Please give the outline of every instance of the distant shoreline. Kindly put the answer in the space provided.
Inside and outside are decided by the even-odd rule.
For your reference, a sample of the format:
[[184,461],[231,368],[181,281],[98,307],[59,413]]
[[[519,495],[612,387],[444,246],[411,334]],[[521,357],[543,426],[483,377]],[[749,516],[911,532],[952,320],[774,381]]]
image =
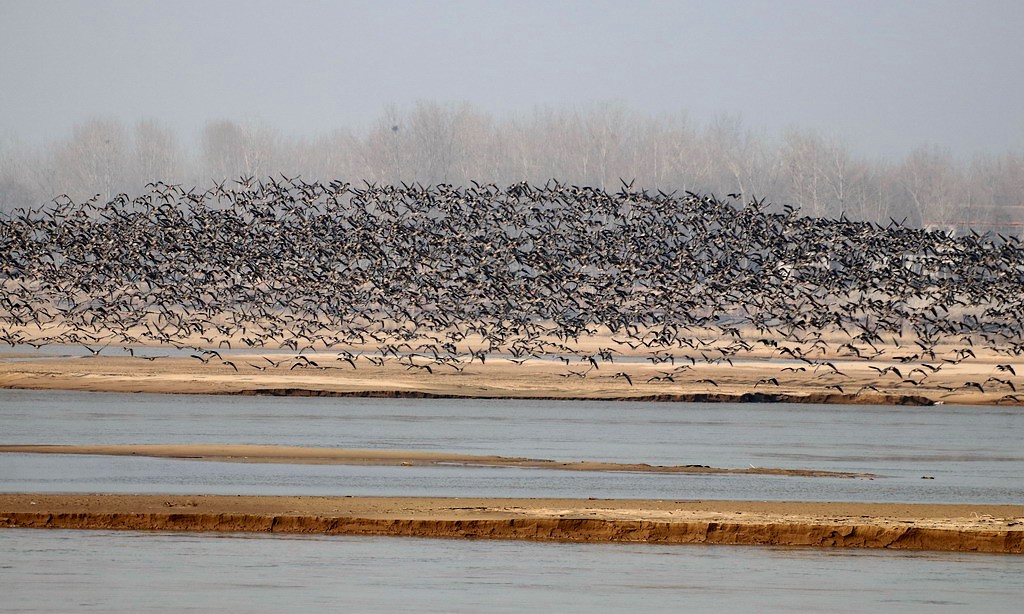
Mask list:
[[791,546],[1024,554],[1024,506],[781,502],[371,497],[306,497],[1,494],[0,499],[0,528],[33,528],[387,536],[519,540],[567,542]]

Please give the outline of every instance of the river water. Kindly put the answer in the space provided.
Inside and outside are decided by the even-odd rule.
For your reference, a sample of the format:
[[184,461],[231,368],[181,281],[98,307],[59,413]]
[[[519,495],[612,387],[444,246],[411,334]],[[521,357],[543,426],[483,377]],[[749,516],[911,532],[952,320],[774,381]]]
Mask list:
[[188,443],[262,444],[426,450],[552,459],[708,465],[729,468],[754,466],[876,473],[883,476],[875,480],[734,475],[675,475],[570,472],[512,468],[327,466],[220,463],[122,457],[0,455],[0,491],[55,492],[471,496],[785,500],[1024,504],[1024,411],[1005,407],[895,407],[782,404],[718,404],[252,397],[45,392],[0,390],[0,416],[4,423],[0,444],[79,444]]
[[601,612],[624,611],[665,612],[1018,612],[1023,595],[1024,556],[736,547],[559,544],[435,539],[225,535],[39,530],[0,530],[0,584],[4,588],[0,611],[27,612],[101,611],[106,612],[168,611],[269,612],[345,611],[404,612]]
[[[237,443],[429,450],[555,459],[800,468],[878,473],[877,480],[569,472],[505,468],[272,465],[114,457],[0,454],[0,491],[268,494],[510,496],[1001,503],[1024,504],[1024,415],[1016,409],[993,407],[901,407],[293,398],[141,395],[0,390],[0,442],[11,444]],[[508,612],[536,609],[561,612],[644,610],[649,611],[958,611],[1015,612],[1024,598],[1024,556],[732,547],[556,544],[424,539],[0,530],[0,611],[327,611]]]

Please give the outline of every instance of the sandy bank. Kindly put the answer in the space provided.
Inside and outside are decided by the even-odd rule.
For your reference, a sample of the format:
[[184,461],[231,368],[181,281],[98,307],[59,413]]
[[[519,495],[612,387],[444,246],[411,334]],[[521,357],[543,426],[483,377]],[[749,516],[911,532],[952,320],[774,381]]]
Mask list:
[[751,467],[747,468],[719,468],[696,464],[664,466],[641,463],[624,463],[585,461],[565,462],[541,459],[487,455],[473,455],[403,450],[376,450],[260,445],[181,444],[175,445],[147,444],[82,446],[70,445],[0,445],[0,453],[66,454],[122,456],[142,456],[196,460],[277,463],[420,466],[429,465],[450,465],[533,468],[555,470],[722,474],[750,474],[811,477],[874,478],[874,474],[810,470]]
[[637,542],[671,544],[726,544],[869,548],[1010,553],[1024,553],[1024,506],[768,502],[528,499],[192,496],[64,495],[0,494],[0,527],[332,534],[589,542]]
[[[281,354],[231,354],[231,364],[201,363],[193,358],[167,357],[151,360],[121,356],[75,357],[48,356],[13,352],[0,355],[0,388],[151,393],[418,398],[450,398],[730,402],[782,402],[877,405],[926,405],[936,403],[1021,405],[1024,399],[1006,386],[986,380],[999,375],[996,356],[974,363],[948,364],[917,386],[894,375],[879,376],[879,371],[900,364],[836,359],[830,363],[844,375],[794,365],[793,361],[765,358],[689,366],[681,373],[666,376],[668,367],[643,361],[604,363],[600,369],[584,368],[554,360],[531,359],[520,365],[508,359],[490,358],[485,364],[473,363],[458,371],[438,367],[432,374],[393,362],[374,367],[362,361],[356,369],[332,353],[305,353],[302,360],[285,361],[278,367],[271,367],[265,355],[282,361]],[[984,381],[984,392],[969,384]],[[304,367],[309,359],[322,368]]]

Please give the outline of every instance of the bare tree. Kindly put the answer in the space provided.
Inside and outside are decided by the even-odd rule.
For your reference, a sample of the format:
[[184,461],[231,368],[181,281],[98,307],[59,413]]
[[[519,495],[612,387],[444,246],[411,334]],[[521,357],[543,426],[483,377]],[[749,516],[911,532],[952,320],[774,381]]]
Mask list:
[[365,142],[364,152],[366,177],[362,179],[392,183],[396,183],[407,177],[407,150],[406,139],[407,126],[396,106],[389,106],[370,130]]
[[274,155],[280,139],[274,130],[266,126],[254,123],[240,124],[227,120],[222,120],[208,123],[202,135],[202,169],[214,180],[242,177],[258,177],[276,172]]
[[0,212],[10,212],[16,208],[34,205],[37,200],[44,200],[33,186],[30,179],[30,170],[33,165],[29,152],[13,137],[0,135]]
[[773,202],[795,204],[807,214],[832,217],[843,215],[887,224],[889,218],[946,230],[965,225],[1019,233],[1024,227],[1024,157],[1021,152],[979,157],[966,164],[938,147],[920,147],[902,160],[867,160],[855,156],[843,141],[811,131],[791,129],[776,139],[746,128],[739,116],[724,116],[700,126],[683,113],[645,118],[617,101],[574,108],[538,107],[528,113],[496,118],[468,105],[422,101],[406,109],[391,106],[366,130],[340,129],[309,138],[285,138],[267,125],[221,120],[206,124],[197,152],[186,152],[170,128],[150,119],[127,129],[116,121],[95,119],[76,126],[68,137],[37,153],[8,137],[0,141],[0,209],[44,202],[63,192],[77,199],[141,190],[144,183],[157,180],[200,186],[221,180],[284,174],[312,179],[342,178],[348,181],[445,183],[492,182],[505,185],[523,180],[540,185],[553,178],[572,184],[618,189],[620,177],[640,189],[683,190],[764,197]]
[[997,156],[978,156],[966,170],[968,203],[966,208],[970,219],[978,226],[999,232],[1019,236],[1024,232],[1024,155],[1017,153],[1007,153]]
[[972,221],[963,217],[966,201],[962,187],[961,174],[949,152],[932,146],[923,146],[913,151],[898,169],[908,204],[912,207],[908,213],[913,221],[929,228],[952,230],[961,225]]
[[127,164],[131,150],[131,143],[127,132],[121,123],[112,120],[94,119],[73,127],[71,139],[54,147],[53,160],[56,170],[56,193],[63,192],[76,199],[85,199],[98,195],[103,199],[108,199],[125,189]]
[[184,155],[176,137],[171,129],[154,120],[146,120],[136,123],[134,133],[134,148],[131,160],[132,170],[129,175],[134,189],[140,189],[144,183],[159,180],[167,182],[177,182],[181,180],[184,170]]

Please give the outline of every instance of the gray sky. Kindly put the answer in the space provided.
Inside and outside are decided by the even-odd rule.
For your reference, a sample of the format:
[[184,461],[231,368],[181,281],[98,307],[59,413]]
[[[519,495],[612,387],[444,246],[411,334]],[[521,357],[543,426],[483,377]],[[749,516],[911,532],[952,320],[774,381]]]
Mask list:
[[563,2],[541,1],[480,2],[142,1],[80,1],[0,0],[0,131],[32,145],[64,137],[74,124],[96,116],[132,121],[153,117],[175,127],[189,140],[208,119],[260,120],[289,134],[311,135],[342,126],[362,127],[380,115],[386,104],[407,105],[422,99],[470,103],[499,117],[544,106],[562,108],[612,100],[645,114],[686,112],[699,123],[723,114],[740,114],[746,126],[777,133],[793,125],[839,136],[866,156],[900,156],[924,142],[947,148],[959,156],[1024,148],[1024,1],[851,1]]

